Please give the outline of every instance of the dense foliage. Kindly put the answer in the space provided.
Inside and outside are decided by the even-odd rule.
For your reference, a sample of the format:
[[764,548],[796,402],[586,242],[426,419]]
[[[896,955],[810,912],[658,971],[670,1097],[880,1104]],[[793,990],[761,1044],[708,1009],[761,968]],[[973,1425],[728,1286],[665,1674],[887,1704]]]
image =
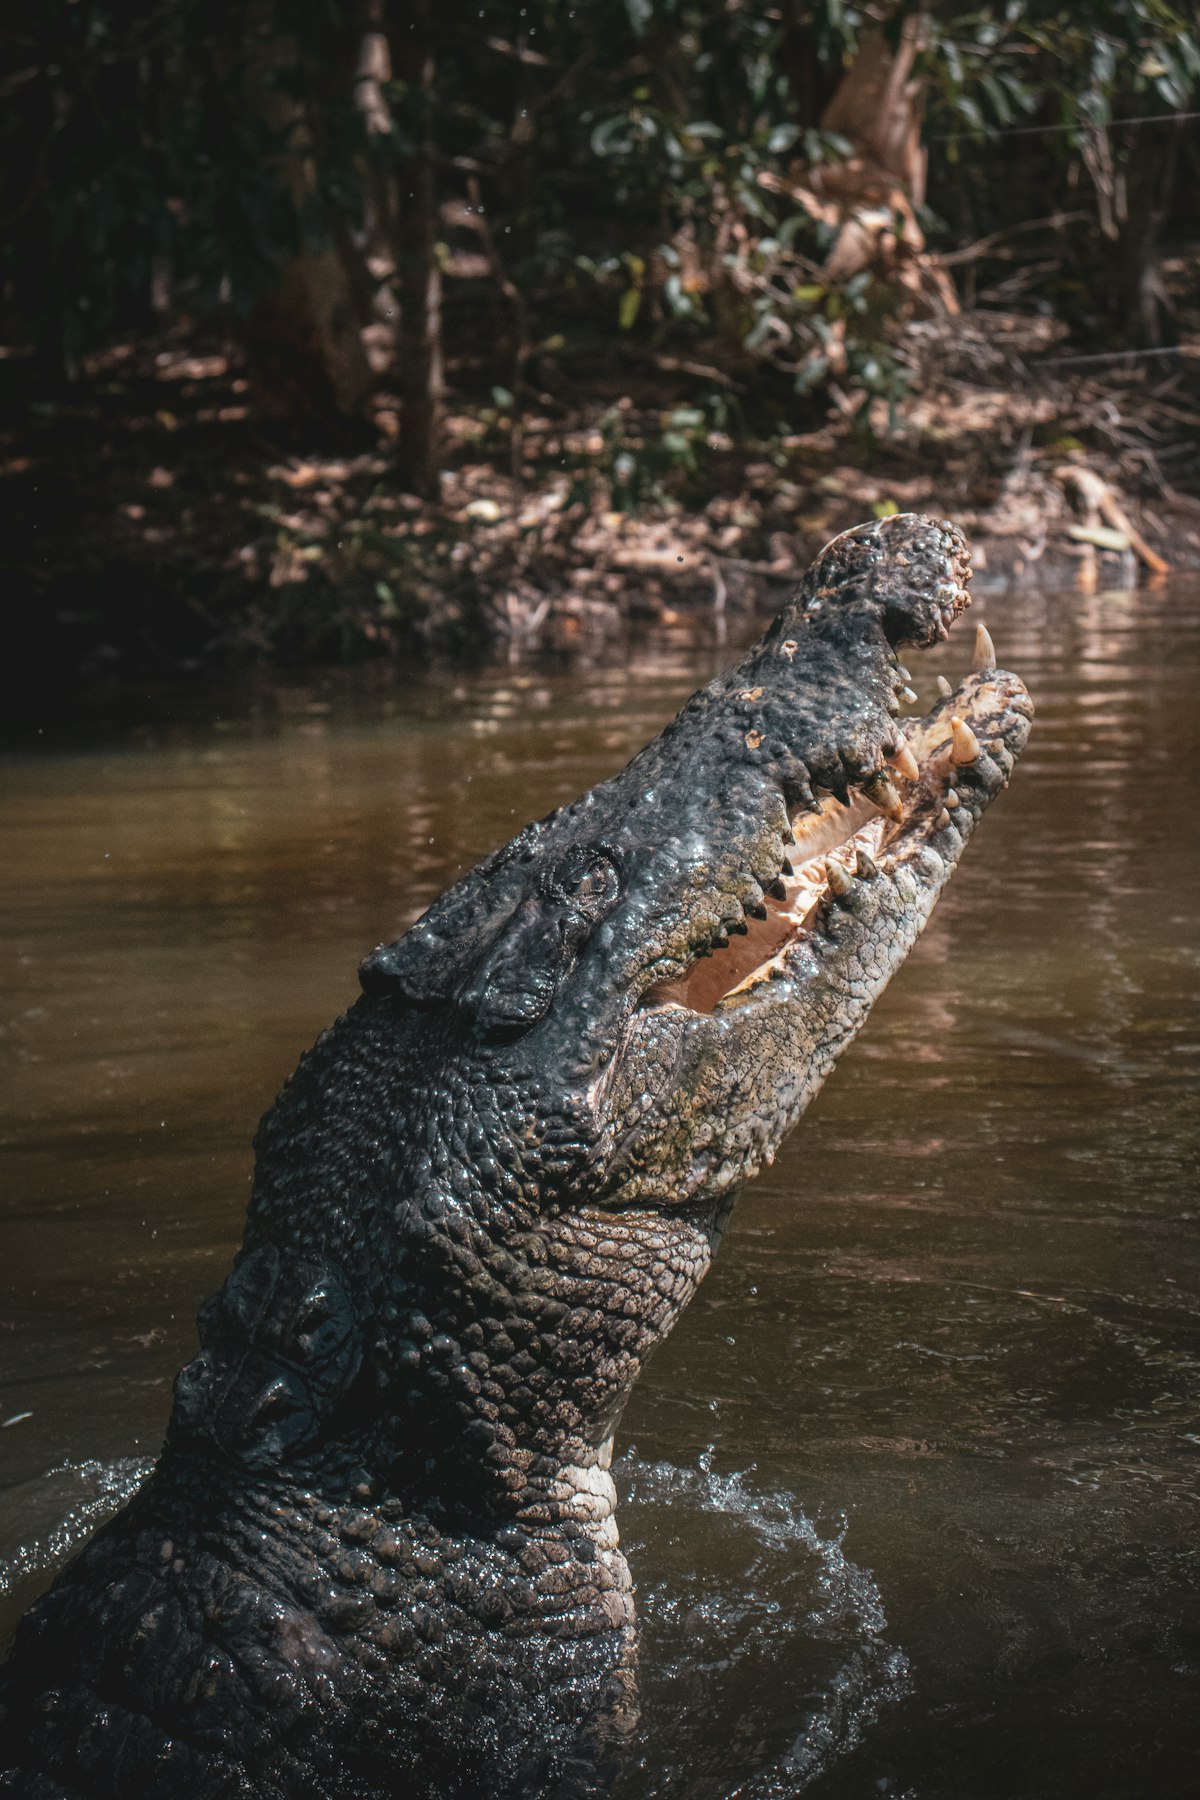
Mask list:
[[198,666],[222,657],[345,658],[419,643],[510,650],[595,644],[633,620],[724,622],[759,605],[828,535],[864,516],[929,504],[953,512],[986,544],[993,569],[1056,554],[1061,572],[1095,582],[1101,555],[1164,564],[1112,495],[1146,498],[1154,543],[1188,543],[1197,476],[1196,421],[1200,27],[1182,0],[925,0],[468,0],[10,0],[0,12],[0,485],[0,564],[43,645],[32,666],[89,672]]
[[[375,0],[251,0],[76,1],[51,7],[15,0],[6,9],[5,292],[11,327],[70,373],[85,349],[158,313],[225,305],[246,319],[290,256],[332,251],[358,324],[380,326],[377,360],[386,364],[402,263],[426,243],[445,273],[449,333],[478,306],[472,275],[502,296],[509,370],[516,380],[537,340],[577,328],[667,342],[714,338],[723,354],[771,362],[803,390],[831,377],[886,393],[892,377],[882,324],[897,301],[874,265],[831,275],[828,252],[839,230],[813,176],[863,149],[823,122],[867,32],[914,43],[911,106],[932,154],[927,191],[908,194],[934,246],[1057,213],[1073,215],[1072,293],[1050,296],[1096,328],[1154,335],[1162,326],[1143,272],[1149,226],[1170,214],[1178,129],[1164,121],[1195,104],[1200,38],[1192,10],[1160,0],[1103,0],[1085,9],[1030,0],[978,7],[690,0],[488,0],[461,9]],[[436,229],[413,218],[413,167],[431,158]],[[1116,245],[1115,278],[1096,287],[1085,271],[1101,243]],[[1128,114],[1164,116],[1161,127],[1119,124]],[[1135,278],[1120,269],[1126,239]]]

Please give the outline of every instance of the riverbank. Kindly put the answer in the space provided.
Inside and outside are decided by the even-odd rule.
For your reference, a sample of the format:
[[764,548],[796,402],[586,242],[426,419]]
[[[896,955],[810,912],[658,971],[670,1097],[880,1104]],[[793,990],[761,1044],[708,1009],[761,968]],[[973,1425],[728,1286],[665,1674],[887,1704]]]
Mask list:
[[395,398],[379,393],[366,420],[320,448],[254,416],[236,350],[193,334],[117,346],[92,360],[70,398],[40,399],[18,357],[7,359],[12,421],[0,438],[0,479],[13,634],[28,646],[16,669],[22,693],[247,665],[351,661],[425,651],[458,659],[608,651],[643,626],[677,627],[720,637],[769,610],[823,541],[863,517],[910,508],[952,514],[970,533],[979,584],[1124,585],[1200,565],[1200,351],[1128,360],[1062,359],[1051,323],[1015,314],[983,313],[907,328],[900,346],[909,392],[894,404],[841,401],[791,420],[720,368],[663,357],[543,357],[519,407],[502,389],[452,402],[440,498],[428,503],[398,492],[390,471],[398,420]]

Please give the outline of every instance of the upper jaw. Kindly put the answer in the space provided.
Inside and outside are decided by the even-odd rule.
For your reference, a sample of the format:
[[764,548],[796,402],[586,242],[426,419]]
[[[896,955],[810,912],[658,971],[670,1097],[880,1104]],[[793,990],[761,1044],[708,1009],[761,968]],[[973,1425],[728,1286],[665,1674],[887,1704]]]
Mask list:
[[[893,929],[897,912],[920,913],[922,925],[984,811],[1006,784],[1028,734],[1033,707],[1027,691],[1017,676],[991,668],[973,673],[905,733],[904,773],[891,780],[893,798],[886,812],[859,790],[847,806],[827,800],[806,833],[801,819],[797,848],[791,852],[792,875],[781,879],[785,897],[768,899],[768,917],[747,934],[747,948],[769,951],[717,1000],[713,1011],[726,1012],[753,1001],[765,984],[818,979],[822,940],[880,939],[889,976],[907,953]],[[767,934],[756,947],[754,932]]]
[[622,1202],[675,1203],[720,1192],[756,1172],[801,1114],[922,931],[981,814],[1004,787],[1028,736],[1033,705],[1019,677],[996,669],[987,633],[981,633],[974,670],[924,717],[907,725],[899,763],[888,774],[891,793],[852,791],[848,805],[826,799],[818,812],[797,814],[777,889],[764,896],[765,918],[747,917],[745,934],[674,982],[649,989],[632,1017],[624,1045],[622,1090],[640,1092],[610,1168],[610,1196]]
[[704,917],[719,922],[702,928],[688,967],[663,970],[648,983],[639,1001],[642,1008],[681,1007],[706,1015],[741,1005],[759,984],[788,974],[788,956],[834,902],[854,912],[858,885],[882,872],[888,878],[925,848],[953,867],[978,814],[1005,782],[1028,730],[1033,707],[1019,678],[996,670],[990,638],[981,629],[975,667],[956,690],[946,692],[927,716],[907,723],[888,762],[846,791],[844,801],[828,795],[817,804],[762,820],[746,856],[747,870],[737,887],[718,895],[706,906]]

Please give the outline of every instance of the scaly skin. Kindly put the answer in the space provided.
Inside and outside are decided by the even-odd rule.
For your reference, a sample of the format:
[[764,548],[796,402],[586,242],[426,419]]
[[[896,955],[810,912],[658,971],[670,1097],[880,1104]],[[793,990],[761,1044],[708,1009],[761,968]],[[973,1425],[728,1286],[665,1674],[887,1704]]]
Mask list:
[[[828,546],[767,635],[618,775],[516,837],[449,890],[404,937],[363,964],[361,997],[308,1054],[261,1126],[244,1246],[224,1287],[199,1314],[200,1353],[179,1375],[163,1456],[141,1492],[80,1554],[24,1619],[3,1683],[5,1792],[31,1797],[500,1797],[599,1792],[614,1745],[634,1717],[632,1582],[617,1541],[610,1464],[613,1433],[646,1354],[668,1333],[711,1261],[739,1184],[773,1155],[921,931],[979,816],[1005,781],[1028,732],[1029,702],[1018,680],[985,666],[907,734],[898,723],[896,647],[937,642],[966,602],[967,550],[953,526],[903,515],[856,529]],[[867,820],[859,851],[813,860]]]

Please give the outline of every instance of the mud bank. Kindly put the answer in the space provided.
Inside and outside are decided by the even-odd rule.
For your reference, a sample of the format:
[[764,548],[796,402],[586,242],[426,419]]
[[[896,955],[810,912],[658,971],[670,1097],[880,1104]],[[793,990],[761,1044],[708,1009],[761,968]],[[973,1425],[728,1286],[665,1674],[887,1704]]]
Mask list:
[[[1123,587],[1200,566],[1200,503],[1192,424],[1200,422],[1200,361],[1186,356],[1149,386],[1137,369],[1073,384],[1009,360],[985,379],[926,348],[902,408],[833,406],[804,419],[766,412],[717,425],[714,370],[596,374],[512,404],[502,393],[451,408],[440,496],[431,503],[400,492],[393,476],[396,406],[380,394],[368,419],[315,447],[254,416],[237,354],[228,344],[182,337],[112,347],[69,394],[39,398],[18,356],[5,362],[8,425],[0,434],[0,558],[11,576],[10,629],[27,649],[11,662],[9,707],[19,715],[97,683],[120,684],[238,667],[422,656],[519,661],[552,651],[601,659],[647,628],[722,639],[746,634],[829,536],[866,517],[915,508],[952,515],[971,535],[979,586]],[[1185,445],[1167,480],[1160,456],[1171,432]]]

